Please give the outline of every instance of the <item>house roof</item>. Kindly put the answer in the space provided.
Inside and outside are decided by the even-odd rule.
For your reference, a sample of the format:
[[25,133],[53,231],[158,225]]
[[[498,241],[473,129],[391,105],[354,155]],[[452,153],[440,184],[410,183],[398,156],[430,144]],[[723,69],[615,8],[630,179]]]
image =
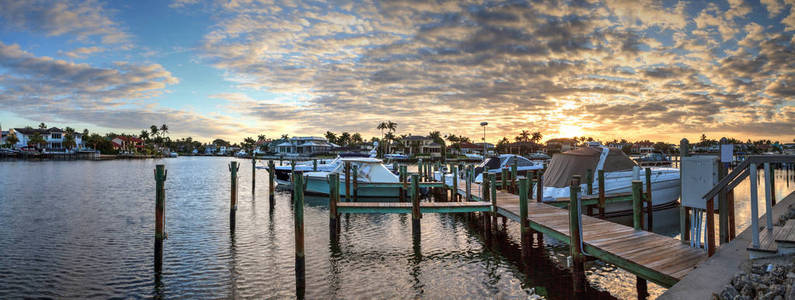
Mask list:
[[478,145],[471,143],[467,142],[463,142],[459,144],[461,149],[482,149],[483,147],[483,145]]
[[288,142],[285,142],[278,144],[277,147],[292,146],[292,144]]
[[432,138],[425,136],[419,136],[411,135],[403,138],[403,140],[410,140],[408,141],[417,140],[427,140],[432,139]]
[[52,127],[47,129],[33,128],[14,128],[15,132],[18,132],[27,135],[33,134],[37,132],[40,134],[46,134],[56,132],[56,133],[60,133],[64,132],[64,131],[56,127]]

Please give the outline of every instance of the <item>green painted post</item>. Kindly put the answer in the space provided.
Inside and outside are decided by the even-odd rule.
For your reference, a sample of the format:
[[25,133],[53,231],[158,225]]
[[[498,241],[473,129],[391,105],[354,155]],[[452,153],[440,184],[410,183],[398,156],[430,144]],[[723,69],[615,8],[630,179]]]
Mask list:
[[419,179],[421,180],[424,174],[423,164],[423,160],[422,159],[418,159],[418,173],[420,177]]
[[543,171],[538,171],[537,175],[538,173],[536,184],[536,193],[537,191],[536,200],[538,202],[542,202],[543,200]]
[[353,172],[352,176],[353,184],[353,196],[354,202],[358,202],[359,198],[358,195],[358,165],[353,165]]
[[337,231],[338,225],[339,215],[337,211],[337,203],[339,202],[340,198],[339,188],[340,184],[339,175],[338,173],[332,173],[328,175],[329,183],[329,230],[331,239],[333,240],[337,238]]
[[587,195],[592,195],[593,193],[593,170],[588,168],[586,177],[587,189]]
[[411,189],[412,211],[412,232],[415,239],[419,239],[421,233],[420,222],[421,216],[419,194],[419,175],[411,175]]
[[317,171],[318,169],[318,163],[317,159],[313,159],[313,171]]
[[399,196],[400,198],[400,202],[406,202],[405,195],[406,191],[408,190],[407,183],[408,182],[407,177],[407,166],[403,165],[399,166],[399,171],[400,175],[399,178],[402,185]]
[[[492,205],[492,224],[496,229],[497,225],[497,195],[496,174],[488,174],[489,186],[490,197]],[[485,181],[485,176],[484,179]]]
[[[682,243],[687,244],[690,238],[689,233],[689,227],[688,220],[689,220],[687,208],[683,205],[680,204],[680,234]],[[683,158],[689,156],[689,141],[684,137],[680,142],[680,160],[679,164],[680,172],[680,178],[681,178],[683,166]],[[681,196],[681,191],[680,194],[680,199],[682,199]]]
[[157,277],[162,272],[163,241],[166,237],[165,226],[165,191],[164,186],[167,176],[167,172],[163,164],[158,164],[154,170],[155,188],[156,192],[155,207],[155,228],[154,261],[155,265],[154,268]]
[[442,201],[449,201],[448,194],[448,186],[446,183],[446,174],[441,172],[440,177],[442,185]]
[[642,202],[641,198],[642,190],[642,181],[638,180],[633,180],[632,183],[633,208],[633,225],[634,229],[638,230],[642,230]]
[[652,190],[652,184],[651,177],[652,173],[651,168],[646,167],[645,172],[646,192],[645,190],[646,205],[647,221],[646,227],[649,232],[653,232],[653,213]]
[[344,162],[344,166],[345,184],[345,201],[347,202],[351,202],[350,194],[350,180],[351,182],[350,169],[351,165],[350,162]]
[[235,226],[235,218],[237,207],[238,194],[237,187],[237,182],[238,178],[237,173],[239,171],[239,167],[238,162],[234,161],[228,165],[230,173],[231,180],[230,199],[230,228],[232,232],[234,232]]
[[466,194],[465,201],[472,201],[472,186],[473,176],[471,168],[467,168],[466,175],[466,180],[465,184],[466,190]]
[[572,274],[573,286],[575,297],[579,298],[583,295],[585,285],[584,262],[584,257],[581,252],[581,223],[580,198],[578,195],[580,191],[580,176],[576,175],[571,179],[570,192],[569,214],[570,254],[572,261]]
[[452,201],[457,201],[459,200],[458,193],[458,166],[454,166],[452,170],[452,185],[451,189]]
[[303,217],[304,195],[304,181],[303,174],[299,173],[293,173],[294,221],[295,243],[295,267],[296,285],[297,295],[303,295],[305,287],[305,260],[304,237],[304,222]]
[[506,168],[502,168],[501,171],[501,181],[500,190],[504,190],[503,191],[507,190],[508,169]]
[[481,201],[488,202],[492,203],[490,212],[483,212],[483,227],[485,239],[487,244],[491,242],[491,225],[492,215],[496,214],[496,210],[495,203],[490,201],[489,181],[485,172],[482,177],[481,190]]
[[531,239],[532,238],[529,225],[528,216],[528,194],[527,192],[529,185],[527,177],[519,180],[520,218],[521,249],[522,262],[529,266],[530,254],[530,249],[532,244]]
[[517,184],[516,182],[518,175],[518,160],[514,160],[513,164],[511,166],[511,191],[516,191]]
[[397,162],[393,162],[392,167],[394,168],[392,168],[394,171],[398,171],[399,173],[399,166]]
[[253,154],[252,157],[252,189],[251,187],[252,195],[256,194],[255,193],[256,181],[256,158]]
[[601,170],[598,170],[598,178],[599,200],[599,214],[600,218],[605,218],[606,195],[605,194],[605,179],[604,170],[599,169]]

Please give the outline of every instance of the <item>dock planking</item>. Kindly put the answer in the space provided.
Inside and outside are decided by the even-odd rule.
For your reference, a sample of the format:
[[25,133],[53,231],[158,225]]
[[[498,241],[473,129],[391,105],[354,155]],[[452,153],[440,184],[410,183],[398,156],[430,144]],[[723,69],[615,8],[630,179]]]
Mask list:
[[[337,207],[338,213],[411,213],[412,207],[412,203],[408,202],[338,202]],[[490,211],[491,203],[487,202],[420,202],[420,213],[446,213],[471,212]]]
[[[656,283],[664,287],[670,287],[683,278],[699,263],[707,259],[706,253],[699,249],[691,248],[677,239],[588,216],[582,215],[583,247],[587,254],[627,270],[642,278]],[[545,234],[566,244],[570,243],[568,210],[550,204],[532,201],[528,201],[528,218],[531,229]],[[518,223],[520,212],[519,196],[498,189],[496,195],[497,203],[496,212]],[[473,200],[479,200],[481,187],[479,183],[471,183]],[[465,193],[465,186],[459,181],[457,193]],[[582,196],[587,200],[598,200],[598,196]],[[617,195],[617,198],[623,198],[627,195]],[[626,201],[624,198],[617,201]]]

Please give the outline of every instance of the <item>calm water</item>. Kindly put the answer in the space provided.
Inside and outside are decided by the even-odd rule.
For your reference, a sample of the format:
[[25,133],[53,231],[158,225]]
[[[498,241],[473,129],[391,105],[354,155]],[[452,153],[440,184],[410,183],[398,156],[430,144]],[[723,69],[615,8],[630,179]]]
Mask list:
[[[267,172],[258,171],[256,197],[251,196],[251,163],[240,159],[240,195],[235,235],[229,231],[229,173],[226,165],[234,158],[182,157],[163,160],[0,162],[0,247],[4,256],[0,263],[0,298],[37,297],[75,298],[143,297],[194,298],[295,298],[293,216],[289,193],[277,193],[275,207],[270,208],[267,199]],[[479,298],[539,296],[554,299],[569,298],[570,279],[564,263],[569,248],[550,240],[537,250],[533,266],[529,269],[519,265],[518,226],[509,220],[498,242],[486,244],[475,225],[466,222],[462,216],[443,214],[424,214],[420,244],[412,243],[410,215],[351,215],[343,219],[339,244],[329,242],[327,198],[307,197],[305,208],[307,298],[415,298]],[[591,298],[635,298],[635,276],[603,262],[590,262],[586,265]],[[153,170],[156,163],[165,163],[169,174],[166,182],[168,239],[164,243],[163,275],[157,283],[153,274],[154,196]],[[678,229],[678,216],[669,212],[655,213],[655,231],[667,233]],[[649,289],[653,297],[665,291],[650,282]]]

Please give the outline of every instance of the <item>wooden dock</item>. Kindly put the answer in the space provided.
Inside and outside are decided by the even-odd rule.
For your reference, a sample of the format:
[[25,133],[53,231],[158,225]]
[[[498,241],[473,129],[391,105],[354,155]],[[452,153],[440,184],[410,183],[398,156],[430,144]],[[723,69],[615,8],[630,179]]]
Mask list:
[[[700,262],[708,258],[703,250],[692,248],[677,239],[592,217],[582,215],[582,232],[584,253],[622,268],[635,274],[641,278],[651,281],[665,287],[671,287],[681,279]],[[528,221],[531,229],[568,244],[570,243],[569,228],[569,210],[540,202],[528,201]],[[520,197],[499,189],[496,193],[496,213],[516,222],[520,222]],[[471,183],[471,196],[473,201],[481,201],[481,184]],[[466,183],[458,182],[458,194],[466,195]]]

